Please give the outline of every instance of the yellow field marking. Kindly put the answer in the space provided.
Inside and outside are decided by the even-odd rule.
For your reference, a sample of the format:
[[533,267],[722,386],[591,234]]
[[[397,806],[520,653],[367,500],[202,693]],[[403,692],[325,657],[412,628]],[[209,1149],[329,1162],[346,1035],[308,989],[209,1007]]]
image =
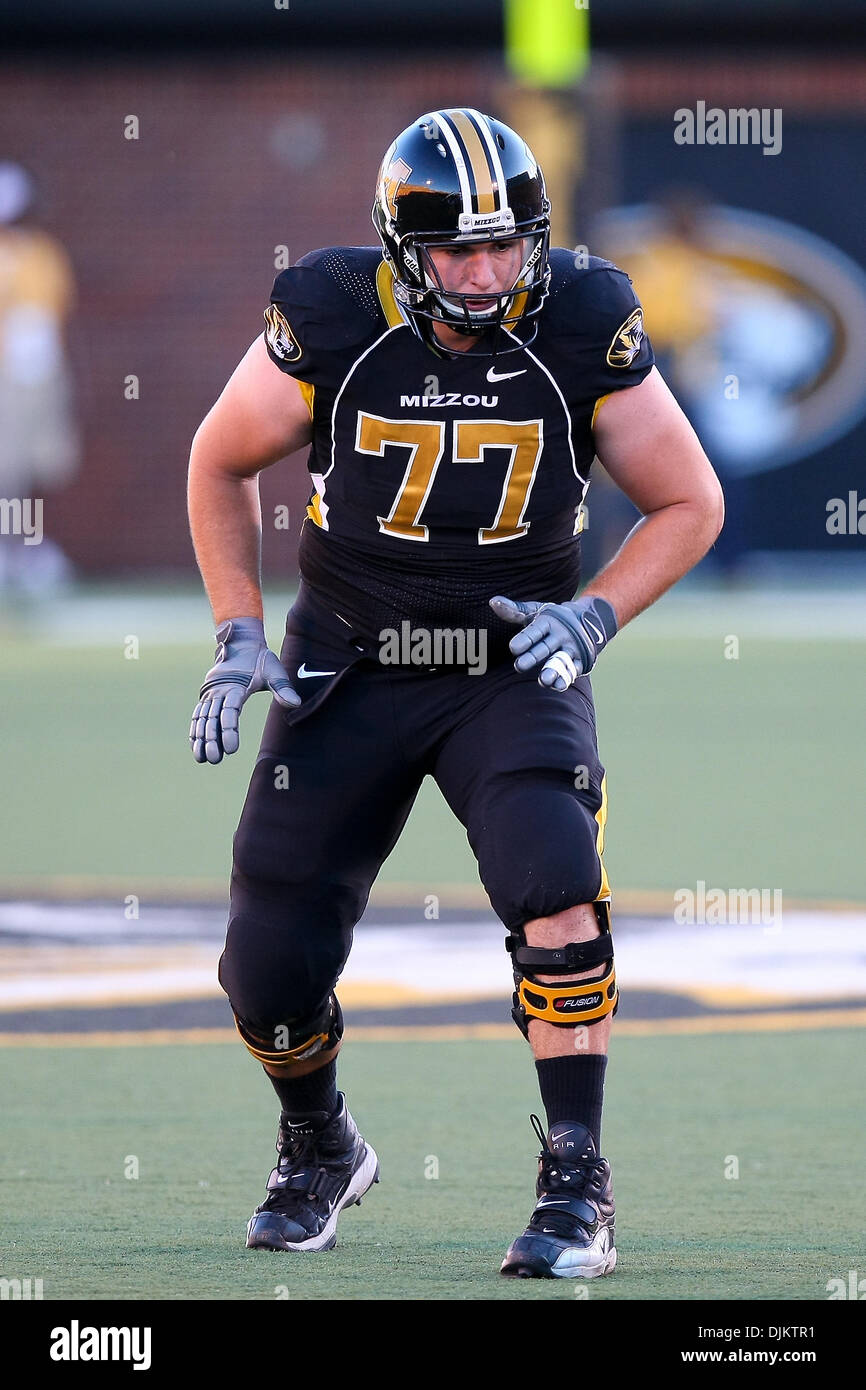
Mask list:
[[691,984],[660,991],[656,986],[645,988],[639,985],[632,986],[639,993],[661,994],[688,999],[720,1012],[726,1009],[750,1009],[756,1011],[760,1009],[780,1008],[786,1005],[793,1006],[798,1004],[827,1008],[861,1000],[863,996],[862,989],[853,993],[828,996],[804,995],[793,992],[761,991],[738,985],[722,986]]
[[[31,987],[31,993],[4,993],[0,983],[0,1015],[27,1011],[74,1010],[90,1010],[98,1008],[117,1008],[191,1000],[226,999],[216,977],[215,962],[211,980],[165,979],[169,972],[160,972],[160,978],[152,981],[139,980],[134,970],[129,970],[128,981],[120,978],[123,973],[114,968],[98,971],[89,966],[80,972],[69,971],[67,979],[59,982],[55,974],[23,982]],[[477,990],[472,995],[449,993],[430,993],[388,981],[343,981],[340,987],[340,999],[344,1006],[358,1009],[445,1006],[463,1004],[481,999],[505,999],[504,989],[492,987],[487,994]],[[105,980],[104,993],[99,990],[100,976]]]
[[688,1034],[707,1034],[719,1032],[737,1032],[796,1031],[816,1029],[866,1026],[866,1008],[854,1009],[819,1009],[800,1011],[785,1011],[769,1013],[723,1014],[690,1018],[654,1020],[637,1020],[614,1025],[615,1033],[625,1036],[642,1036]]
[[[762,1013],[681,1019],[632,1021],[614,1025],[616,1034],[623,1037],[637,1037],[738,1032],[793,1031],[866,1027],[866,1008],[851,1010],[815,1010],[803,1012]],[[238,1043],[236,1031],[226,1028],[190,1029],[139,1031],[117,1031],[0,1034],[0,1047],[36,1048],[103,1047],[126,1047],[189,1044]],[[512,1024],[491,1024],[352,1027],[350,1037],[358,1041],[394,1042],[413,1041],[516,1040],[516,1031]]]
[[126,1047],[186,1044],[206,1044],[228,1042],[238,1044],[237,1032],[233,1029],[225,1028],[191,1029],[162,1029],[131,1031],[113,1031],[0,1034],[0,1047],[67,1048],[71,1046],[94,1047]]

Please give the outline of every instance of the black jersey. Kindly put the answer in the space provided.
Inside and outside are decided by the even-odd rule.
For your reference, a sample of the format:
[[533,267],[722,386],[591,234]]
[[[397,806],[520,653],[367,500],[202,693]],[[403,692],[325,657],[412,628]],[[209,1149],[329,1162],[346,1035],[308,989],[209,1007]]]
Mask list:
[[299,565],[304,581],[370,641],[407,619],[414,625],[487,628],[501,649],[512,635],[487,606],[491,595],[562,602],[574,596],[580,577],[579,531],[594,449],[592,428],[598,403],[613,391],[642,382],[654,363],[652,348],[642,330],[641,309],[626,273],[595,257],[580,265],[571,251],[552,250],[550,290],[531,345],[493,356],[437,353],[417,337],[394,299],[392,274],[378,249],[337,247],[313,252],[277,277],[266,316],[268,352],[275,364],[302,383],[314,423],[309,465],[313,486],[300,542]]

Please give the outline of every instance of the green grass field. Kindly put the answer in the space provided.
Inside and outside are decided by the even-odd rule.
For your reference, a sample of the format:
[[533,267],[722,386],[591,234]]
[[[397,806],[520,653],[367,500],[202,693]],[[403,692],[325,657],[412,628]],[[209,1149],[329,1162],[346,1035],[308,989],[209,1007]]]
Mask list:
[[[606,863],[614,889],[669,891],[700,879],[722,886],[782,887],[786,898],[866,901],[866,862],[862,853],[863,793],[862,722],[866,690],[862,644],[848,640],[803,641],[743,635],[738,660],[724,658],[724,636],[734,628],[660,635],[653,610],[614,642],[594,674],[601,755],[608,769],[609,815]],[[216,768],[196,766],[186,744],[189,717],[212,650],[205,616],[198,641],[164,646],[143,639],[138,660],[123,659],[123,625],[113,645],[55,647],[6,636],[0,690],[4,710],[3,755],[5,780],[16,793],[4,799],[0,883],[8,888],[33,879],[105,879],[107,891],[120,894],[194,882],[213,895],[224,893],[230,864],[230,848],[266,711],[267,697],[257,697],[243,710],[240,752]],[[428,778],[401,841],[383,870],[379,883],[408,892],[442,892],[479,883],[463,831]]]
[[[381,1160],[381,1183],[341,1218],[338,1248],[320,1256],[285,1256],[244,1249],[245,1221],[263,1196],[275,1135],[275,1102],[255,1066],[237,1044],[7,1051],[1,1082],[0,1188],[4,1210],[3,1275],[44,1279],[44,1299],[520,1299],[573,1299],[580,1284],[592,1300],[826,1299],[826,1282],[863,1263],[862,1120],[850,1094],[850,1057],[861,1048],[863,1034],[843,1031],[617,1040],[609,1072],[604,1149],[614,1165],[620,1267],[605,1281],[509,1281],[498,1277],[498,1262],[532,1211],[536,1142],[527,1120],[536,1103],[532,1063],[522,1042],[352,1043],[340,1068],[354,1113]],[[139,1178],[124,1177],[131,1155],[138,1159]],[[424,1178],[432,1156],[438,1160],[438,1178]],[[735,1157],[740,1176],[724,1176]]]
[[[341,1057],[341,1083],[382,1164],[382,1183],[342,1219],[337,1251],[294,1259],[244,1250],[245,1221],[261,1199],[273,1152],[277,1106],[266,1082],[238,1043],[5,1048],[0,1080],[0,1199],[4,1216],[1,1278],[43,1278],[45,1299],[271,1300],[275,1299],[494,1300],[574,1299],[582,1288],[591,1300],[825,1300],[827,1282],[863,1267],[862,1108],[851,1095],[863,1034],[852,1027],[754,1032],[615,1037],[608,1075],[604,1147],[615,1168],[620,1266],[603,1282],[500,1280],[498,1262],[532,1211],[537,1144],[527,1117],[539,1104],[531,1059],[523,1041],[353,1041]],[[866,902],[866,860],[862,850],[864,662],[855,624],[806,644],[795,594],[775,631],[772,605],[751,622],[735,595],[708,608],[660,605],[611,644],[594,675],[601,753],[608,770],[610,806],[605,860],[614,889],[665,895],[701,879],[722,887],[781,887],[786,900]],[[258,696],[243,711],[241,752],[217,768],[196,766],[186,743],[190,713],[213,650],[206,607],[187,642],[160,631],[159,595],[144,595],[157,614],[147,631],[121,595],[91,638],[33,639],[24,622],[7,627],[0,681],[4,779],[0,890],[70,894],[226,897],[233,834],[269,702]],[[481,889],[464,834],[429,781],[379,883],[408,907],[437,892],[444,908]],[[123,658],[125,633],[141,631],[139,659]],[[280,606],[270,601],[268,631],[276,646]],[[729,634],[741,635],[738,659],[724,657]],[[134,1155],[140,1176],[124,1176]]]

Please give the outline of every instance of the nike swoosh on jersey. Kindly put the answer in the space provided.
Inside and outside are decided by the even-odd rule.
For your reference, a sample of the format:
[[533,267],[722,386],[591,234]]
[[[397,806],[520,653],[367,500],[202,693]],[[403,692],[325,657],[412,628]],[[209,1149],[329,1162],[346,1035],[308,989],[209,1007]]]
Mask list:
[[307,670],[304,662],[297,672],[298,677],[303,679],[307,677],[322,676],[336,674],[336,671],[321,671]]
[[522,369],[518,371],[507,373],[496,373],[494,367],[489,367],[486,378],[488,382],[493,383],[507,380],[526,373],[527,369]]

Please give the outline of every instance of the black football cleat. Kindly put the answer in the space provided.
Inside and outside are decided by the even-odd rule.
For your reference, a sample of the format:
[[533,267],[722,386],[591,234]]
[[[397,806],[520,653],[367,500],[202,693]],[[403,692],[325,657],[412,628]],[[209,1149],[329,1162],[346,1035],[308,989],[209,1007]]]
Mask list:
[[561,1121],[553,1125],[546,1139],[537,1115],[530,1116],[542,1145],[536,1189],[538,1201],[526,1230],[511,1245],[500,1268],[501,1275],[526,1278],[593,1278],[611,1273],[616,1263],[613,1189],[609,1162],[598,1156],[592,1134],[581,1124]]
[[344,1095],[339,1092],[339,1106],[333,1117],[322,1111],[295,1125],[282,1113],[277,1142],[278,1163],[269,1176],[267,1197],[248,1222],[246,1245],[250,1248],[285,1251],[322,1251],[335,1247],[337,1219],[343,1208],[357,1204],[373,1183],[380,1181],[377,1155],[360,1135],[347,1108]]

